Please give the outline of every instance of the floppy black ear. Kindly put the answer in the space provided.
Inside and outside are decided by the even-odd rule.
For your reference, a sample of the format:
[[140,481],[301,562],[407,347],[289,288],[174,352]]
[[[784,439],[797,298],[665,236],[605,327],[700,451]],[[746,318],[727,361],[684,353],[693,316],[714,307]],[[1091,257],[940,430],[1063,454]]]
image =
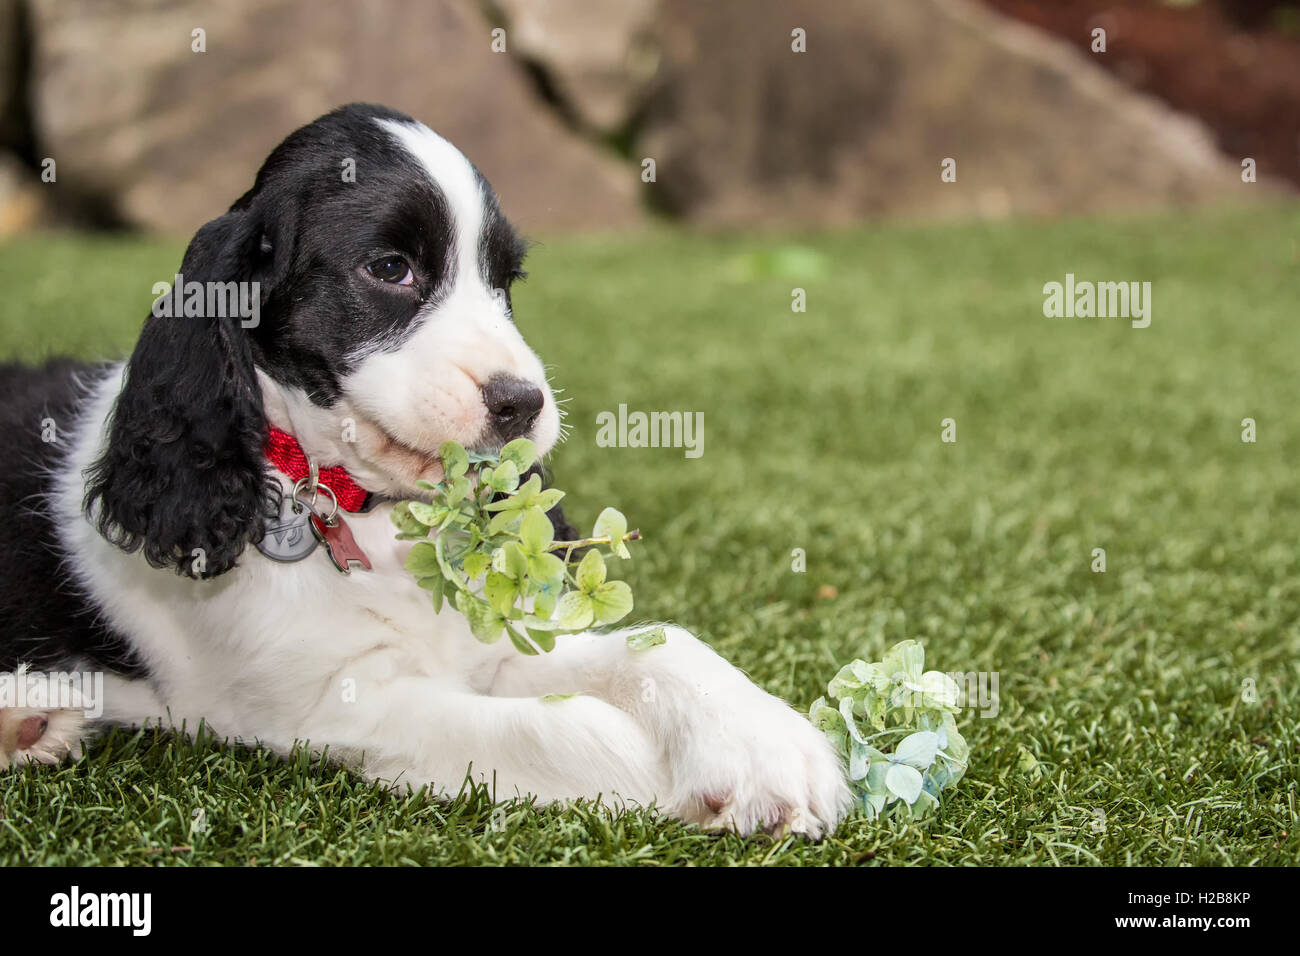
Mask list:
[[[106,538],[126,551],[142,550],[149,563],[196,577],[211,577],[230,569],[248,542],[260,536],[267,492],[263,447],[266,427],[249,332],[230,308],[214,309],[204,295],[203,315],[160,315],[157,305],[149,317],[127,366],[125,381],[112,413],[106,450],[87,473],[86,509]],[[202,227],[190,243],[180,270],[185,284],[253,282],[266,255],[263,233],[252,211],[240,203],[232,211]]]

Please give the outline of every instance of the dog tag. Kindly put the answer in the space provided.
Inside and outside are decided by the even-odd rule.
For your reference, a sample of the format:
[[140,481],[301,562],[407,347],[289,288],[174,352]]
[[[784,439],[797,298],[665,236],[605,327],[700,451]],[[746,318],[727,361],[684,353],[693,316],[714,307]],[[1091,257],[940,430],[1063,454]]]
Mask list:
[[278,514],[267,519],[261,539],[256,546],[263,554],[275,561],[289,563],[303,560],[316,549],[318,541],[312,530],[310,512],[300,506],[298,510],[294,510],[293,499],[281,496]]
[[329,522],[314,514],[310,518],[312,534],[325,545],[330,558],[338,570],[344,573],[350,573],[350,562],[357,562],[368,571],[372,569],[369,559],[356,542],[350,528],[339,513],[333,516]]

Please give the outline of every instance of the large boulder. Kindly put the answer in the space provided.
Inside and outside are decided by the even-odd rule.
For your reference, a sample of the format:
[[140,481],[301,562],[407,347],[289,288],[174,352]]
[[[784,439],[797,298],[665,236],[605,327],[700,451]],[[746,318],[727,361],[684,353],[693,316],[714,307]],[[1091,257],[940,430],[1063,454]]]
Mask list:
[[[527,231],[635,224],[643,217],[636,173],[576,136],[544,106],[514,54],[493,52],[491,27],[472,0],[368,0],[363,4],[320,3],[309,0],[228,0],[219,5],[197,0],[29,0],[34,44],[30,85],[37,144],[57,162],[59,192],[68,197],[102,197],[126,223],[182,233],[219,214],[250,185],[260,162],[286,133],[341,103],[358,100],[384,103],[421,119],[458,145],[496,186],[506,210]],[[192,51],[193,30],[205,30],[206,52]]]
[[0,239],[29,229],[47,219],[46,196],[36,175],[21,155],[30,147],[25,98],[26,58],[26,29],[24,11],[18,0],[0,0]]
[[[1238,167],[1218,155],[1204,126],[1126,88],[1081,52],[965,0],[907,0],[903,2],[802,1],[796,8],[781,0],[663,0],[657,19],[661,65],[634,155],[655,159],[657,182],[650,186],[663,206],[695,222],[724,224],[849,222],[872,216],[940,217],[1057,214],[1172,205],[1244,195]],[[941,162],[955,159],[956,182],[941,182]],[[806,53],[792,51],[794,29],[806,32]]]
[[583,128],[601,134],[619,134],[634,120],[658,65],[658,50],[651,37],[659,0],[496,0],[507,21],[514,50],[541,69],[565,111]]
[[0,150],[0,239],[27,231],[40,225],[50,223],[53,212],[45,201],[48,193],[30,169],[14,154]]
[[0,149],[13,149],[24,138],[23,121],[24,106],[22,102],[25,68],[25,27],[22,7],[17,0],[0,0]]

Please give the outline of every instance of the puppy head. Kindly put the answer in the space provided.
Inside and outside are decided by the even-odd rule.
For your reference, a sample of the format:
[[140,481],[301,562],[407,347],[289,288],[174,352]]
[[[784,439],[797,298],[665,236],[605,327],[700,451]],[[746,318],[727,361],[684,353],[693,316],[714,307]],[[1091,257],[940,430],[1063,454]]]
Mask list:
[[201,548],[205,576],[225,571],[260,528],[265,493],[262,448],[267,420],[294,435],[320,467],[343,465],[364,488],[391,496],[419,496],[418,479],[440,480],[439,447],[450,438],[472,449],[491,450],[516,437],[530,437],[544,455],[559,437],[560,416],[541,364],[513,324],[510,288],[521,275],[524,245],[502,214],[488,182],[451,144],[409,117],[377,106],[353,105],[335,111],[290,135],[266,160],[251,190],[195,236],[181,266],[185,285],[256,284],[257,315],[151,316],[131,357],[104,454],[91,472],[87,500],[105,535],[130,551],[141,547],[152,563],[186,569]]
[[419,495],[415,481],[442,477],[436,457],[441,444],[451,438],[470,448],[492,450],[515,437],[529,436],[544,454],[559,437],[559,415],[542,366],[513,324],[510,291],[521,270],[525,247],[499,209],[494,193],[478,171],[446,140],[405,116],[373,107],[347,107],[296,133],[270,157],[248,202],[293,212],[278,230],[268,230],[272,257],[285,256],[288,262],[253,337],[269,416],[323,465],[343,464],[364,487],[391,495]]

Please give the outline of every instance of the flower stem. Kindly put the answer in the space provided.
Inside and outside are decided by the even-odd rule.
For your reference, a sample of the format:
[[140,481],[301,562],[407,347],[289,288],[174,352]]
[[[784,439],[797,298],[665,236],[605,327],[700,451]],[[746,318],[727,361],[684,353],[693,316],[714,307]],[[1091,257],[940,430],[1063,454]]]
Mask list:
[[[612,543],[612,539],[608,536],[601,536],[568,541],[554,541],[549,545],[548,550],[553,551],[564,549],[571,551],[575,549],[597,545],[607,545]],[[623,535],[621,540],[625,542],[641,540],[641,534],[639,529],[635,529]]]

